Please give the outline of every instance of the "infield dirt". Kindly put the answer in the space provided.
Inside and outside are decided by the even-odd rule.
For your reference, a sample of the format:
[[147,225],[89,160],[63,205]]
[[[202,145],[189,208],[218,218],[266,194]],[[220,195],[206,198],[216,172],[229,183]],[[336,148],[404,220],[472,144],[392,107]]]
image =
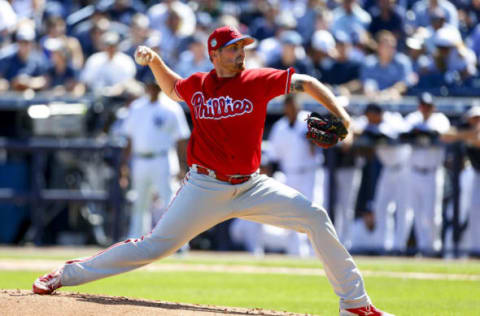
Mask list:
[[0,314],[9,316],[20,315],[50,316],[71,315],[79,316],[88,315],[150,315],[185,316],[228,315],[257,315],[287,316],[301,315],[292,313],[271,311],[260,309],[249,309],[178,303],[148,300],[135,299],[124,297],[105,296],[75,293],[63,292],[56,293],[52,295],[38,295],[26,290],[0,290]]

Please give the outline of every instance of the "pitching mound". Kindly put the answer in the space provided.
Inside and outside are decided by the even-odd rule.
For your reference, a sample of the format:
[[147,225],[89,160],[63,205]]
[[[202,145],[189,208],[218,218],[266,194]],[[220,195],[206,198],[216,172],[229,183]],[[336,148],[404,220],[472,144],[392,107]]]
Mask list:
[[84,315],[162,315],[170,316],[217,315],[270,315],[274,316],[299,315],[291,313],[270,311],[259,309],[232,308],[202,305],[135,299],[124,297],[105,296],[75,293],[59,292],[53,295],[35,295],[31,291],[23,290],[0,290],[0,303],[2,314],[11,316],[16,315],[54,316],[73,315],[77,316]]

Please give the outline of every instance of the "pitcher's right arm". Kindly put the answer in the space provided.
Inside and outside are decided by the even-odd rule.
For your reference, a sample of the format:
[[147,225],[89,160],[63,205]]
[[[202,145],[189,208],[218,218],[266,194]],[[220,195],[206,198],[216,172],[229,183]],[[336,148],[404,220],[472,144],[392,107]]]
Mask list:
[[135,61],[139,64],[143,66],[149,66],[155,78],[157,83],[165,94],[172,99],[176,101],[183,101],[180,96],[176,93],[175,89],[175,85],[176,81],[182,79],[180,76],[167,66],[159,55],[155,51],[150,48],[146,46],[138,46],[135,52]]

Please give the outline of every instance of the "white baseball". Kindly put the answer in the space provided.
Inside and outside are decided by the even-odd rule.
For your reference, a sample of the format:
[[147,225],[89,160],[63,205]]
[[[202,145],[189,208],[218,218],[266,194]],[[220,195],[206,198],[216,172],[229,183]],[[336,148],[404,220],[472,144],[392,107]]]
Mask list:
[[134,55],[136,63],[140,64],[138,65],[146,66],[153,58],[153,53],[150,48],[149,48],[145,46],[138,46],[136,50],[135,55]]

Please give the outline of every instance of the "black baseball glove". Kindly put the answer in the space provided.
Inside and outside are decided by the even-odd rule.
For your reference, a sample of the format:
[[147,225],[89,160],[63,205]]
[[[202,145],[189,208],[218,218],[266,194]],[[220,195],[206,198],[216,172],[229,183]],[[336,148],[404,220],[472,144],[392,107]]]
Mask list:
[[347,129],[343,123],[340,118],[334,117],[329,118],[321,115],[313,111],[306,120],[308,129],[306,137],[322,148],[328,148],[335,145],[346,137],[348,133]]

